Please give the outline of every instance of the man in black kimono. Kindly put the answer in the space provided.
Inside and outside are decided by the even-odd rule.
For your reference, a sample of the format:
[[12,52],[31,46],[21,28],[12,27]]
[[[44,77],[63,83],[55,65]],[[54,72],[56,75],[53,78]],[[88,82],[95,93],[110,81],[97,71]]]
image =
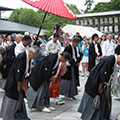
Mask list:
[[82,58],[83,57],[79,54],[78,47],[79,43],[81,42],[80,38],[76,37],[73,37],[72,42],[66,47],[64,51],[69,52],[70,56],[71,54],[71,58],[69,62],[69,63],[66,64],[67,68],[67,72],[64,74],[65,75],[61,77],[61,90],[60,94],[70,98],[71,99],[75,99],[74,96],[78,94],[77,90],[77,86],[81,85],[79,83],[79,64]]
[[[31,47],[24,52],[19,54],[13,64],[9,73],[7,81],[4,90],[5,88],[5,94],[4,96],[2,105],[1,110],[1,116],[3,119],[4,120],[14,120],[15,118],[14,119],[15,115],[14,117],[16,111],[17,111],[19,96],[20,92],[19,91],[21,90],[25,98],[27,84],[25,87],[25,83],[26,83],[30,73],[30,63],[31,59],[32,59],[37,56],[38,56],[39,52],[39,48],[37,46],[33,46]],[[27,117],[26,120],[29,120],[26,113],[26,110],[24,101],[23,99],[24,111],[24,112],[22,111],[25,115]]]
[[97,43],[98,39],[98,35],[97,34],[93,34],[92,37],[92,42],[89,47],[89,53],[88,60],[89,58],[88,63],[88,71],[90,72],[93,67],[101,60],[102,52],[100,45]]
[[64,52],[60,54],[56,53],[57,54],[51,54],[46,57],[40,61],[36,65],[33,69],[33,70],[29,79],[30,85],[31,85],[28,90],[27,96],[28,104],[29,108],[35,108],[41,111],[46,112],[52,112],[50,111],[55,109],[54,108],[50,106],[50,89],[49,91],[50,81],[51,81],[55,79],[54,77],[57,71],[58,65],[59,67],[59,62],[65,62],[69,60],[70,58],[70,57],[69,53],[65,52]]
[[[111,95],[110,91],[111,89],[111,85],[112,81],[116,78],[116,72],[117,74],[119,67],[120,69],[120,55],[113,55],[109,56],[100,61],[91,71],[85,86],[85,91],[83,96],[82,99],[80,106],[78,110],[81,114],[82,112],[82,117],[81,115],[82,120],[110,120],[111,110],[112,103],[111,100]],[[96,105],[94,104],[95,99],[96,101]],[[100,96],[100,100],[99,102],[99,98]]]

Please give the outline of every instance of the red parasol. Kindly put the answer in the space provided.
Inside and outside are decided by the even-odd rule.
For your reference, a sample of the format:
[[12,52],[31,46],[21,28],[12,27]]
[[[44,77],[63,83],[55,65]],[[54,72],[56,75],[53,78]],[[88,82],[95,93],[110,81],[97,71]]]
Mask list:
[[[43,23],[45,19],[47,13],[54,14],[52,15],[58,16],[69,19],[77,19],[77,18],[74,14],[67,6],[62,0],[21,0],[28,4],[43,11],[45,11],[45,15],[42,22]],[[37,37],[38,39],[38,36],[41,30],[42,26],[42,24],[41,24]]]
[[72,19],[77,19],[77,18],[74,14],[66,5],[62,0],[21,0],[32,6],[48,13],[58,16],[65,18]]

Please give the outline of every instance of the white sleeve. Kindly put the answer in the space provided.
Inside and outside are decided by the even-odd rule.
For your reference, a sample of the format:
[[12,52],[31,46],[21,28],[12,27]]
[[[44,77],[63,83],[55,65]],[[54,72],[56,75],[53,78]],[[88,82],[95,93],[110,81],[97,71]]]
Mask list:
[[18,45],[16,45],[15,49],[14,53],[15,51],[15,53],[16,58],[19,53],[18,50]]
[[18,54],[19,54],[25,51],[27,49],[22,47],[18,44],[15,48],[15,55],[17,58]]
[[59,53],[62,53],[63,52],[62,47],[60,41],[59,43]]
[[77,53],[77,57],[80,57],[79,50],[78,46],[77,48],[76,46]]
[[103,42],[102,51],[103,56],[106,56],[106,44],[107,43]]
[[45,47],[46,51],[46,56],[49,55],[49,45],[50,47],[49,43],[50,45],[49,41],[46,45],[46,49]]

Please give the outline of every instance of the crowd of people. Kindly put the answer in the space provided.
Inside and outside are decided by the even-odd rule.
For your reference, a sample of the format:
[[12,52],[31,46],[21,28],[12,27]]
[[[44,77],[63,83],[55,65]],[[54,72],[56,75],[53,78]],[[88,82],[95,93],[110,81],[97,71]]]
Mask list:
[[[60,105],[65,104],[65,101],[59,96],[62,95],[71,100],[75,100],[75,96],[78,95],[78,87],[80,84],[79,75],[88,77],[87,81],[85,85],[85,91],[80,104],[78,111],[82,114],[81,118],[84,120],[109,120],[111,112],[111,99],[110,88],[112,83],[118,84],[118,75],[117,75],[120,63],[120,36],[113,39],[113,36],[111,34],[99,36],[95,32],[89,39],[85,36],[81,36],[78,31],[72,38],[68,33],[65,33],[62,29],[62,23],[57,23],[59,24],[55,24],[54,29],[53,37],[45,41],[43,34],[39,34],[38,39],[36,39],[36,35],[31,34],[26,31],[24,35],[15,33],[4,36],[0,35],[0,70],[2,78],[6,79],[6,83],[4,88],[5,92],[1,108],[1,117],[5,120],[14,120],[19,118],[22,119],[29,120],[27,114],[24,100],[28,102],[28,106],[30,109],[34,108],[40,111],[50,113],[56,109],[50,105],[50,98],[53,98],[56,105]],[[81,64],[82,66],[82,71],[79,70]]]

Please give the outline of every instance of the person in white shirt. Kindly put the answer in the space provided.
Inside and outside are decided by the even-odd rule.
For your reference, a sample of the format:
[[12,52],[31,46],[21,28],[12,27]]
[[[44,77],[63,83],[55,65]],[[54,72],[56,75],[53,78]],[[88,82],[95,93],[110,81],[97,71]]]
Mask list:
[[112,35],[111,34],[107,35],[106,39],[108,40],[104,41],[102,49],[102,52],[104,57],[107,56],[114,55],[115,53],[114,44],[112,40]]
[[15,56],[17,57],[18,54],[25,51],[28,45],[29,46],[30,45],[31,37],[29,35],[25,35],[22,39],[22,41],[18,44],[16,45],[15,50]]
[[53,38],[53,39],[49,41],[46,45],[46,55],[58,53],[61,53],[62,49],[61,51],[61,45],[59,41],[58,42],[59,36],[59,34],[58,33],[54,33]]

